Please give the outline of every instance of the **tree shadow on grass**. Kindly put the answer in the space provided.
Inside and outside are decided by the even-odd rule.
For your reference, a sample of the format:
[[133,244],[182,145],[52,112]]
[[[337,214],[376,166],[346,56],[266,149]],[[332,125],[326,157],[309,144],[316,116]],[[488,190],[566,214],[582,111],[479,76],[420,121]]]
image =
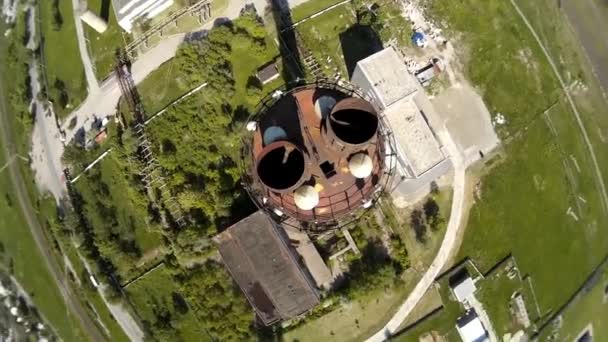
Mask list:
[[371,26],[363,25],[357,23],[341,33],[339,37],[345,62],[349,77],[351,77],[356,66],[357,62],[383,49],[382,41],[376,32]]

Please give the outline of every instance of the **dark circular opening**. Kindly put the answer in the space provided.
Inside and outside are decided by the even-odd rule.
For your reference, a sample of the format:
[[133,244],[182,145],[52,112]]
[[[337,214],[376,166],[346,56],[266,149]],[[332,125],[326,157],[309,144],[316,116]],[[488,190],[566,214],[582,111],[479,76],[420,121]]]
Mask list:
[[355,145],[364,143],[373,138],[377,131],[378,125],[378,119],[376,115],[364,110],[350,108],[348,109],[338,110],[330,115],[330,122],[331,128],[337,137],[346,143]]
[[288,149],[284,146],[280,146],[266,153],[259,162],[257,168],[257,172],[260,179],[265,185],[273,189],[280,190],[284,190],[296,185],[303,175],[305,170],[305,160],[302,152],[297,149]]

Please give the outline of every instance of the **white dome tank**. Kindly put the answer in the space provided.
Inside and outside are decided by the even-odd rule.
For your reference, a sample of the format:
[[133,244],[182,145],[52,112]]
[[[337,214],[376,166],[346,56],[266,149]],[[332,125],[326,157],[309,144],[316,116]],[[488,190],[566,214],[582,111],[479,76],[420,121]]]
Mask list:
[[371,158],[367,154],[360,152],[355,154],[350,158],[348,166],[351,174],[357,178],[361,178],[362,179],[370,176],[373,170],[373,163]]
[[319,195],[316,190],[312,186],[308,185],[303,185],[297,189],[294,193],[294,200],[297,207],[302,210],[310,210],[317,206],[319,202]]

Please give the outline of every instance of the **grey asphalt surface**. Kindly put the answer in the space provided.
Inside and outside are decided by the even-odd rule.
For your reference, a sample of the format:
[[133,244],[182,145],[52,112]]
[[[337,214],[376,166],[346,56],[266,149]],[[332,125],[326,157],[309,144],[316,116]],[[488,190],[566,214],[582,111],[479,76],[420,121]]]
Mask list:
[[[64,276],[62,267],[57,261],[41,226],[38,220],[28,194],[18,163],[10,163],[8,167],[9,174],[12,182],[17,200],[25,218],[27,225],[33,236],[38,249],[42,255],[47,269],[48,269],[66,304],[73,317],[77,319],[88,335],[89,339],[93,341],[105,341],[105,339],[93,321],[92,321],[83,305],[77,300],[77,296],[72,290],[67,282],[67,278]],[[9,157],[17,152],[4,97],[4,86],[0,81],[0,134],[5,155]]]
[[595,74],[603,88],[604,92],[608,92],[608,1],[588,0],[566,0],[562,2],[562,9],[579,40],[584,50],[592,65]]

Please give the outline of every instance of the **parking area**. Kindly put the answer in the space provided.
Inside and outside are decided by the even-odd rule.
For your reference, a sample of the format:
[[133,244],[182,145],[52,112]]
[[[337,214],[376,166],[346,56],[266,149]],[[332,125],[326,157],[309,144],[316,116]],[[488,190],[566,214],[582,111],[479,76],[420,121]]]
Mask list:
[[452,138],[463,155],[466,165],[470,165],[484,155],[492,151],[500,142],[494,130],[491,116],[480,95],[470,85],[463,82],[459,82],[436,96],[432,101],[437,113],[445,125]]

